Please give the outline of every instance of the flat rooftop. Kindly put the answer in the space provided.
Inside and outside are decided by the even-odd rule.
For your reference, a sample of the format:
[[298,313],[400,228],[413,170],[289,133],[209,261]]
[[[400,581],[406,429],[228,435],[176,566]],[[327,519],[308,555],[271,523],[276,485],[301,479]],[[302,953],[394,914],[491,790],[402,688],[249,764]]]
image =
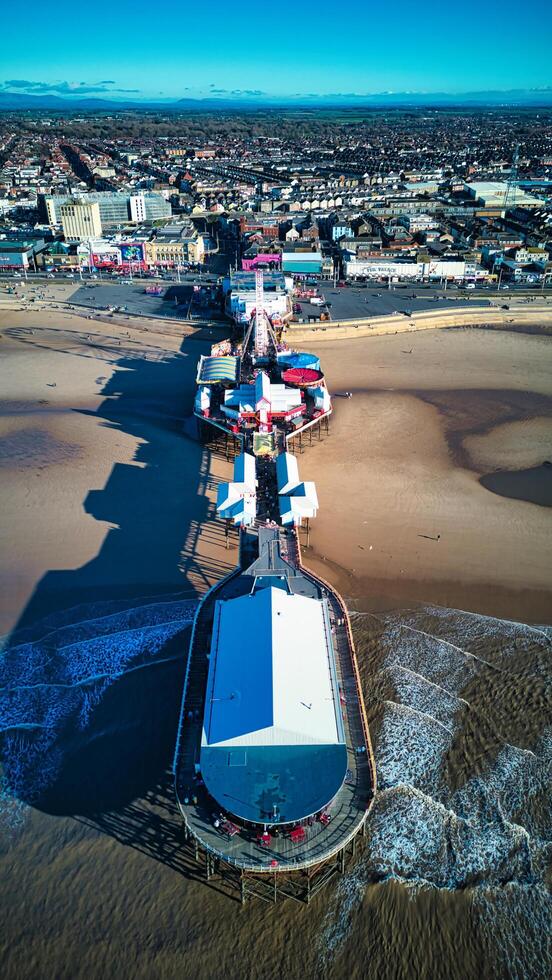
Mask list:
[[226,809],[248,822],[287,823],[302,819],[323,809],[341,788],[347,769],[347,755],[327,605],[325,600],[289,593],[285,578],[275,574],[258,580],[265,586],[256,588],[249,594],[216,603],[200,759],[202,775],[209,793]]

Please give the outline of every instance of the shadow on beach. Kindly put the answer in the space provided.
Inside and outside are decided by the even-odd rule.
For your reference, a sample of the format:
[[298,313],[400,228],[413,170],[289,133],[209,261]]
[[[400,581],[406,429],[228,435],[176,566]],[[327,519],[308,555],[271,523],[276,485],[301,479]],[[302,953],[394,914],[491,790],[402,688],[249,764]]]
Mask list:
[[[198,597],[227,567],[213,556],[213,544],[224,543],[224,530],[209,522],[210,452],[183,434],[183,418],[190,413],[198,358],[208,345],[188,338],[176,355],[153,348],[122,350],[114,372],[102,390],[104,400],[94,415],[102,424],[122,431],[140,440],[132,464],[115,463],[105,486],[100,490],[91,488],[82,504],[86,512],[111,525],[96,556],[80,568],[50,571],[39,581],[8,642],[1,671],[8,717],[3,726],[3,766],[8,789],[16,798],[50,814],[94,817],[120,809],[153,791],[170,767],[175,743],[190,627]],[[199,534],[212,557],[198,556]]]

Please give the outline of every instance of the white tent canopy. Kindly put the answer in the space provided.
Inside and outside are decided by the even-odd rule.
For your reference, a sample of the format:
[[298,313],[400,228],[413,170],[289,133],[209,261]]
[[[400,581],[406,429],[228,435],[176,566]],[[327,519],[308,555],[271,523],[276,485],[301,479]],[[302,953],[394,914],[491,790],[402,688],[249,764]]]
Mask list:
[[218,515],[224,519],[230,519],[237,525],[249,525],[254,522],[256,515],[256,466],[255,459],[251,454],[243,453],[236,457],[234,464],[234,481],[219,484],[217,495],[217,503],[216,507]]
[[269,586],[246,596],[217,602],[213,630],[202,745],[211,747],[321,745],[343,743],[344,736],[331,641],[331,632],[326,601],[288,593],[285,589]]

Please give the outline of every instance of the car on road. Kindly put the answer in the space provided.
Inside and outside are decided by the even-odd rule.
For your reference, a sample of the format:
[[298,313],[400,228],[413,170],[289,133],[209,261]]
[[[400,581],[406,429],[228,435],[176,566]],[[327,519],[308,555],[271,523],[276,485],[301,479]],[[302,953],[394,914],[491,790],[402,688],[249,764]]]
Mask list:
[[47,276],[48,279],[55,279],[55,275],[51,273],[50,272]]
[[71,273],[67,273],[65,277],[69,279],[74,279],[75,277],[75,275]]
[[133,282],[133,280],[129,279],[122,279],[119,281],[123,284],[130,284],[130,286]]

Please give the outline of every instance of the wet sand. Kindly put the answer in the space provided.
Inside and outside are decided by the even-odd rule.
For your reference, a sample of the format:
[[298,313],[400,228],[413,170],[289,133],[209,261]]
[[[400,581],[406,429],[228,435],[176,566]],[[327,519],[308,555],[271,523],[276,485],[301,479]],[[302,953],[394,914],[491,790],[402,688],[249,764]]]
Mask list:
[[[412,336],[406,349],[404,337],[395,336],[352,342],[342,347],[330,342],[320,348],[335,406],[330,439],[315,440],[301,460],[300,472],[317,482],[320,510],[311,533],[311,564],[350,596],[364,603],[427,601],[530,621],[547,621],[551,604],[550,547],[550,511],[533,503],[497,496],[480,483],[480,477],[504,467],[508,456],[510,468],[533,466],[548,457],[552,440],[552,350],[549,339],[519,334],[465,330],[428,332]],[[353,391],[352,399],[338,397],[337,392]]]
[[[6,980],[109,978],[307,977],[460,980],[545,977],[548,973],[546,939],[550,926],[546,840],[550,840],[549,637],[509,620],[549,621],[549,509],[485,491],[478,478],[493,468],[530,467],[546,457],[551,379],[549,341],[523,335],[438,332],[409,338],[412,355],[401,354],[405,338],[389,337],[320,348],[331,388],[355,390],[352,400],[338,399],[330,436],[300,457],[301,475],[318,481],[321,509],[312,533],[312,561],[364,610],[353,619],[381,789],[360,860],[310,905],[249,903],[243,910],[216,878],[207,884],[185,850],[169,779],[193,600],[236,559],[212,514],[216,483],[231,467],[181,435],[181,420],[191,404],[197,356],[206,344],[112,322],[103,325],[55,314],[2,314],[0,452],[2,488],[0,580],[4,628],[14,632],[1,665],[4,784],[0,796],[0,902],[4,924],[0,950]],[[420,605],[435,602],[487,613],[486,617]]]

